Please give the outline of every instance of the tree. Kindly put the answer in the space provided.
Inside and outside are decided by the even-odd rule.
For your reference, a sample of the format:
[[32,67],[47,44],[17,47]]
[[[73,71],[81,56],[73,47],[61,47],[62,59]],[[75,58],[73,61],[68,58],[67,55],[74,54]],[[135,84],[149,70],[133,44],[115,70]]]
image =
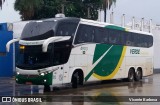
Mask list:
[[[94,1],[100,1],[98,0],[93,0],[92,2],[84,2],[81,0],[44,0],[44,3],[41,9],[37,11],[36,16],[35,14],[34,19],[49,18],[53,17],[56,15],[54,14],[61,13],[66,13],[64,14],[68,17],[76,17],[83,18],[94,19],[94,20],[98,18],[97,5],[96,7],[97,3],[93,2]],[[88,7],[90,11],[90,14],[88,14]],[[93,6],[94,5],[96,6]]]
[[44,0],[43,2],[43,6],[42,4],[41,8],[37,9],[37,12],[36,10],[35,14],[32,19],[39,19],[48,18],[52,18],[56,15],[54,14],[61,13],[61,9],[62,11],[61,7],[62,8],[60,4],[61,4],[63,0]]
[[6,1],[4,0],[0,0],[0,9],[2,9],[2,4]]
[[65,15],[68,16],[72,16],[82,18],[84,18],[88,19],[97,20],[98,16],[98,9],[101,5],[99,4],[102,3],[98,0],[68,0],[68,1],[65,7]]
[[116,3],[116,0],[101,0],[102,4],[102,8],[104,11],[104,21],[106,22],[107,9],[110,9],[112,5]]
[[43,0],[16,0],[15,3],[14,8],[16,11],[20,11],[21,19],[24,20],[31,20],[33,16],[34,16],[36,11],[41,8],[43,4]]
[[[15,5],[15,10],[20,11],[20,13],[22,20],[38,19],[47,18],[51,18],[55,16],[55,14],[59,13],[63,13],[64,12],[67,17],[76,17],[90,19],[97,20],[98,16],[98,10],[106,8],[105,5],[104,0],[16,0]],[[111,6],[114,3],[110,2],[109,2]],[[116,1],[116,0],[112,0],[114,1]]]

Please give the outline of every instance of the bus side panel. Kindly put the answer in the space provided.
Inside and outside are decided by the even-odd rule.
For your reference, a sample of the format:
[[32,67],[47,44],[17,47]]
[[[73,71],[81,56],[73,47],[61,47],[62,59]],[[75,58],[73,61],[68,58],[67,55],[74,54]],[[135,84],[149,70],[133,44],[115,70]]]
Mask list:
[[[69,80],[71,80],[72,75],[75,70],[77,69],[81,69],[83,71],[84,75],[84,80],[87,75],[88,74],[89,74],[92,69],[93,64],[92,60],[93,62],[93,57],[95,46],[95,44],[83,44],[85,45],[81,45],[73,48],[71,52],[70,61],[69,60],[70,64],[70,67]],[[91,80],[93,80],[92,77]]]
[[[129,57],[130,56],[126,57],[126,67],[127,71],[129,71],[130,68],[134,68],[135,70],[136,71],[138,67],[141,67],[143,71],[145,68],[145,59],[146,58],[142,57],[131,56]],[[127,73],[128,73],[128,72],[127,72]]]
[[124,63],[123,63],[126,50],[126,47],[124,46],[113,45],[105,44],[97,44],[94,52],[93,61],[92,66],[90,71],[85,78],[86,81],[103,80],[107,80],[116,78],[120,78],[121,77],[120,72],[124,67]]
[[[65,83],[69,83],[70,82],[69,79],[69,71],[70,67],[69,69],[70,63],[69,61],[68,63],[64,64],[63,69],[63,85]],[[68,59],[71,61],[72,61],[72,59]]]
[[63,65],[60,65],[56,67],[58,67],[58,70],[54,71],[53,74],[53,79],[52,84],[57,85],[58,84],[62,84],[63,82],[63,69],[60,68],[63,68]]
[[[126,71],[130,71],[129,70],[132,66],[135,70],[135,73],[139,67],[143,69],[142,70],[143,76],[147,76],[153,74],[153,59],[152,54],[153,56],[152,48],[146,48],[132,47],[128,47],[126,55],[126,66],[125,64],[126,68]],[[127,72],[126,72],[127,74],[129,73]]]
[[127,78],[128,74],[128,70],[126,68],[126,57],[124,57],[123,61],[121,65],[122,66],[120,66],[118,71],[114,77],[115,78],[111,78],[114,79]]
[[153,58],[146,58],[145,61],[145,66],[146,70],[143,70],[143,76],[147,76],[153,74]]

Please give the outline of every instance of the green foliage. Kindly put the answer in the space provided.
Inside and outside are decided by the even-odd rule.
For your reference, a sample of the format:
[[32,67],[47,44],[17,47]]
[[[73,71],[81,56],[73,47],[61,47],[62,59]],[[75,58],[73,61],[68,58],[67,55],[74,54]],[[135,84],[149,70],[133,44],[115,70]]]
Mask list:
[[86,0],[82,1],[80,0],[76,0],[76,2],[72,2],[75,0],[71,0],[70,3],[69,1],[65,8],[65,15],[68,16],[83,18],[96,20],[98,17],[98,10],[100,6],[100,1],[98,0]]
[[[60,13],[62,13],[62,6],[64,6],[64,12],[67,17],[74,17],[85,18],[92,19],[94,20],[98,18],[98,14],[97,9],[98,11],[99,5],[100,3],[96,1],[100,1],[98,0],[94,0],[90,2],[83,2],[80,0],[65,0],[67,1],[61,0],[44,0],[44,4],[41,9],[40,9],[36,12],[34,17],[32,18],[35,19],[50,18],[55,16],[55,14]],[[95,1],[97,2],[92,2]],[[88,14],[89,13],[91,14]]]
[[63,0],[44,0],[43,2],[43,6],[39,9],[38,9],[32,19],[39,19],[48,18],[52,18],[56,15],[54,14],[61,13],[61,4]]
[[[20,13],[22,20],[29,20],[47,18],[51,18],[55,16],[55,14],[64,12],[67,17],[76,17],[90,19],[96,20],[98,17],[98,10],[104,8],[104,0],[16,0],[15,4],[14,6],[16,11],[20,11]],[[109,2],[111,3],[113,2]],[[113,0],[114,1],[116,0]]]
[[44,0],[16,0],[15,3],[14,8],[16,11],[20,11],[21,19],[24,20],[28,20],[33,19],[33,18],[35,14],[36,11],[37,13],[37,9],[38,11],[41,7],[42,9],[43,1]]

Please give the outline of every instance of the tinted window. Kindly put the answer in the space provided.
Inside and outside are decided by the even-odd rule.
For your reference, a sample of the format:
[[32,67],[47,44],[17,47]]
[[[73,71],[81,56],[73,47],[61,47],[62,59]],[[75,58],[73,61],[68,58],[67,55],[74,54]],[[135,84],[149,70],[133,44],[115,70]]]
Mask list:
[[109,39],[108,30],[104,28],[100,27],[97,28],[97,26],[95,30],[95,35],[94,42],[99,43],[108,43],[109,40],[107,39]]
[[120,32],[119,34],[117,30],[109,30],[109,43],[112,44],[121,44],[121,39],[120,36],[121,38],[120,34]]
[[117,45],[121,45],[137,47],[143,47],[147,48],[152,46],[153,44],[153,38],[152,36],[136,33],[128,32],[119,30],[111,29],[100,27],[93,26],[87,25],[85,25],[81,24],[78,29],[78,30],[75,40],[75,44],[86,43],[86,42],[99,43],[103,43]]
[[94,41],[95,37],[94,35],[95,33],[94,27],[86,25],[80,25],[78,30],[77,33],[75,40],[75,44],[83,43],[92,42]]
[[58,26],[57,33],[56,31],[56,36],[73,36],[74,35],[78,24],[70,22],[62,22],[64,23],[60,23]]
[[[28,40],[26,39],[30,40],[28,39],[35,40],[33,39],[37,40],[35,39],[40,40],[41,38],[45,39],[50,37],[54,36],[54,31],[55,23],[50,21],[51,22],[31,22],[26,25],[22,33],[21,38],[22,39]],[[39,36],[41,37],[40,39],[39,39],[38,35]]]
[[147,42],[147,47],[149,47],[153,46],[153,37],[152,36],[148,36],[147,40],[148,44]]
[[136,45],[134,39],[136,36],[134,34],[130,33],[123,32],[127,34],[125,34],[126,36],[126,42],[125,40],[126,44],[124,45],[131,46],[135,46]]

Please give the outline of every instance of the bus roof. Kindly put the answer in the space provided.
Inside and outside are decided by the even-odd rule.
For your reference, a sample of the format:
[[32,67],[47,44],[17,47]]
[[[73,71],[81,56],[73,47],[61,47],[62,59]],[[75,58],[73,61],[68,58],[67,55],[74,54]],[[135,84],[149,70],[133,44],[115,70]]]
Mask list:
[[51,21],[56,22],[62,22],[66,21],[71,22],[79,22],[83,24],[85,24],[97,26],[104,27],[109,25],[114,27],[125,28],[123,29],[129,32],[137,33],[149,35],[154,35],[151,33],[147,32],[138,30],[134,30],[126,27],[124,27],[117,25],[109,23],[101,22],[93,20],[79,18],[73,17],[66,17],[62,18],[54,18],[44,19],[37,21],[31,21],[34,22],[47,22]]
[[44,21],[56,21],[54,22],[59,21],[68,21],[77,22],[78,21],[79,23],[80,19],[81,18],[69,17],[66,17],[62,18],[52,18],[41,20]]
[[[154,35],[151,33],[147,32],[138,30],[134,30],[126,27],[124,27],[117,25],[109,23],[102,22],[91,20],[86,19],[82,19],[79,21],[83,24],[87,24],[86,23],[90,25],[99,26],[103,27],[108,26],[112,26],[116,27],[123,28],[127,31],[130,32],[143,34],[150,35]],[[115,28],[114,27],[114,29],[115,29]]]

